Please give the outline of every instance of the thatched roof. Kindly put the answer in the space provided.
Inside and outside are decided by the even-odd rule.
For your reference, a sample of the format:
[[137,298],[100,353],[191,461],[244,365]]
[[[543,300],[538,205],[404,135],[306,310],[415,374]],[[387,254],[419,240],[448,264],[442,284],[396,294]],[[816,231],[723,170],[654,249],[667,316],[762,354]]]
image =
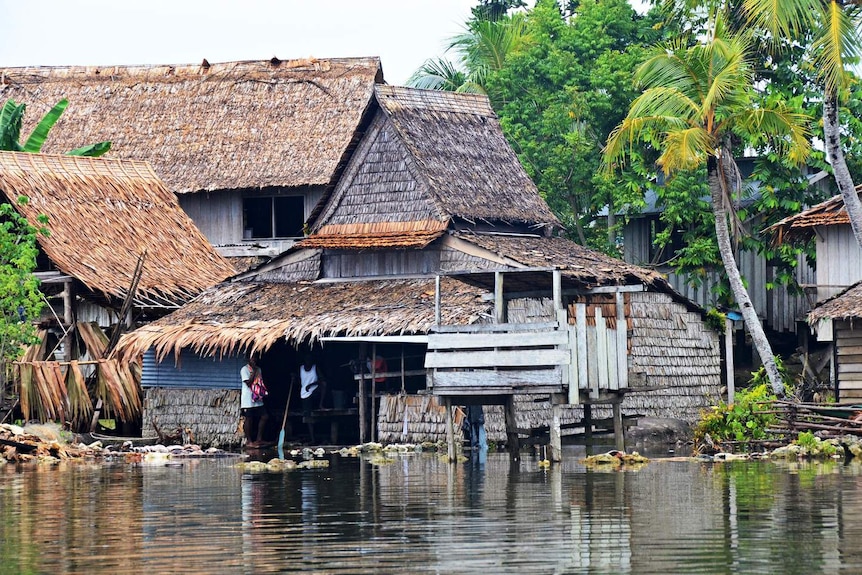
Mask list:
[[[448,223],[452,220],[514,224],[540,229],[560,227],[560,223],[543,200],[508,143],[486,96],[377,85],[374,93],[381,110],[331,197],[313,216],[313,235],[329,237],[337,234],[358,235],[362,230],[345,229],[384,222],[405,227],[410,222],[427,222],[426,233],[436,228],[439,222]],[[373,237],[357,238],[366,247],[382,247],[367,244]],[[336,232],[331,226],[341,226]]]
[[[839,194],[797,214],[783,219],[769,227],[767,231],[773,233],[775,243],[781,243],[788,241],[807,240],[814,236],[816,226],[850,225],[850,220],[844,205],[843,197]],[[856,186],[857,194],[862,193],[862,186]]]
[[326,225],[319,232],[308,237],[300,242],[299,246],[306,248],[345,249],[392,248],[422,248],[443,234],[447,227],[447,223],[435,220],[418,220],[402,222],[384,222]]
[[[235,273],[229,263],[216,252],[180,207],[175,196],[169,191],[147,163],[125,160],[4,152],[0,152],[0,189],[33,226],[37,226],[39,215],[47,215],[49,235],[38,237],[43,251],[62,272],[76,278],[88,288],[106,295],[123,299],[130,287],[139,256],[146,250],[143,272],[136,292],[138,305],[160,304],[178,305]],[[20,195],[29,198],[27,205],[19,205],[15,201]]]
[[326,185],[331,182],[372,100],[374,82],[383,80],[378,58],[279,60],[271,60],[188,65],[89,67],[41,67],[0,69],[0,97],[28,104],[24,133],[28,133],[40,116],[63,97],[69,99],[69,106],[46,142],[45,151],[61,153],[88,143],[105,140],[113,142],[109,157],[147,160],[174,193],[282,186]]
[[808,323],[812,325],[823,319],[845,320],[849,320],[862,317],[862,281],[849,287],[838,294],[817,304],[809,314],[807,319]]
[[661,274],[623,261],[585,247],[561,237],[515,236],[505,235],[478,234],[462,232],[457,237],[486,249],[500,256],[512,259],[527,267],[561,269],[563,277],[584,288],[590,288],[602,286],[642,284],[664,290],[670,286]]
[[[203,355],[229,354],[251,349],[264,350],[283,338],[293,343],[317,340],[321,337],[343,335],[398,335],[427,333],[435,323],[435,283],[433,279],[388,280],[324,283],[269,283],[265,282],[223,283],[208,290],[179,310],[123,336],[118,346],[118,353],[131,358],[154,346],[159,360],[172,352],[178,355],[185,347]],[[441,282],[443,322],[447,324],[469,324],[490,313],[492,304],[482,300],[482,292],[454,279],[444,278]]]

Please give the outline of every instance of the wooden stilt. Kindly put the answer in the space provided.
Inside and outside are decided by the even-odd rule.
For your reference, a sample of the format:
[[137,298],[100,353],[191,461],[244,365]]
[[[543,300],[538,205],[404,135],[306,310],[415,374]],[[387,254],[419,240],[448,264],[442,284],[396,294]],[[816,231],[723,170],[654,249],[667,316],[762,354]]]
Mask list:
[[585,442],[588,446],[591,442],[592,438],[592,425],[593,427],[592,419],[591,404],[585,403],[583,407],[583,413],[584,435]]
[[370,435],[372,441],[376,441],[377,437],[376,397],[376,355],[376,343],[372,344],[371,367],[371,414],[371,426]]
[[517,427],[516,414],[514,396],[509,395],[506,399],[505,412],[505,416],[507,439],[508,448],[512,459],[518,459],[520,448]]
[[612,405],[613,413],[613,423],[615,444],[615,448],[620,451],[625,451],[625,441],[621,407],[621,401],[614,401]]
[[454,426],[452,411],[452,401],[450,397],[444,397],[445,413],[445,418],[447,442],[447,453],[449,463],[456,461],[456,452]]
[[561,435],[561,421],[562,409],[561,405],[555,403],[552,406],[552,419],[549,432],[550,461],[559,462],[562,460]]
[[366,441],[366,395],[365,378],[362,374],[359,380],[358,399],[359,429],[359,440],[360,444],[364,444]]

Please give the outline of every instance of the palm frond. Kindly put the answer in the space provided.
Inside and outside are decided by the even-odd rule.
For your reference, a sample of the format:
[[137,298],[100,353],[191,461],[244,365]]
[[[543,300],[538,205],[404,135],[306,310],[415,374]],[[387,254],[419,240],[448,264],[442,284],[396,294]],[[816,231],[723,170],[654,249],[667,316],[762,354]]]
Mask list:
[[423,64],[407,81],[407,85],[415,88],[446,91],[457,91],[467,80],[466,74],[462,71],[458,69],[454,63],[444,58],[426,60]]
[[26,141],[23,145],[22,150],[29,153],[39,153],[50,131],[59,119],[68,105],[68,100],[62,98],[58,103],[53,106],[51,110],[44,115]]
[[743,0],[743,10],[749,22],[756,27],[769,31],[774,39],[793,37],[807,30],[819,26],[819,14],[821,13],[823,4],[821,0]]
[[696,126],[683,129],[666,132],[663,140],[662,153],[657,161],[666,174],[677,171],[695,169],[703,165],[708,155],[712,154],[714,150],[714,144],[713,139],[707,130],[700,126]]
[[819,75],[828,91],[834,92],[848,86],[850,79],[846,66],[860,57],[860,39],[859,31],[850,12],[845,10],[842,4],[831,0],[823,13],[823,24],[820,32],[812,47],[815,54],[815,63]]

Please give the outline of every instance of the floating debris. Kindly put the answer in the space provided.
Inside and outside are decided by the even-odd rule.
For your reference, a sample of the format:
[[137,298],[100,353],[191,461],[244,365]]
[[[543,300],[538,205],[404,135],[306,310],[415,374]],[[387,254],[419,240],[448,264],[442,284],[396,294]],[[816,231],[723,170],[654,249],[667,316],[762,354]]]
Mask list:
[[181,465],[170,459],[205,457],[233,457],[237,455],[215,448],[202,449],[199,445],[158,445],[135,446],[133,441],[124,440],[120,443],[106,445],[101,439],[88,443],[67,441],[63,435],[70,435],[54,424],[29,425],[24,427],[8,424],[0,424],[0,461],[21,463],[30,462],[45,464],[54,464],[64,460],[93,459],[119,459],[127,463],[151,465],[155,464],[176,466]]
[[635,451],[630,454],[616,450],[612,450],[606,453],[589,456],[584,459],[583,463],[589,467],[613,467],[611,468],[626,466],[641,466],[650,460]]

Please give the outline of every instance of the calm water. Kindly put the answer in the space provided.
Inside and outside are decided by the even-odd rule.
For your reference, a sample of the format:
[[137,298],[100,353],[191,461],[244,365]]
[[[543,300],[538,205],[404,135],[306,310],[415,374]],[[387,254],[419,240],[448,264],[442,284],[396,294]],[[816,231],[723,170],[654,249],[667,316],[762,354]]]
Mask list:
[[506,454],[489,454],[486,463],[471,462],[449,466],[430,454],[402,456],[386,466],[334,455],[329,469],[300,470],[283,474],[247,474],[234,467],[236,460],[187,460],[181,467],[71,464],[56,468],[0,466],[0,571],[4,573],[423,573],[634,573],[784,573],[862,573],[862,464],[782,465],[761,462],[712,464],[655,459],[641,469],[623,472],[591,472],[579,462],[584,452],[566,447],[564,464],[547,471],[539,468],[536,457],[526,456],[513,465]]

